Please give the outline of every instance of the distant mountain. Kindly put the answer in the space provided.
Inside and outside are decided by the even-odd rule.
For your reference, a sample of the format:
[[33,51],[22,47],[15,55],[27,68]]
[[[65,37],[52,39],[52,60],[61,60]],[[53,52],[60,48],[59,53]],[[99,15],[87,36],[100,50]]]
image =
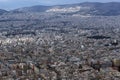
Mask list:
[[120,3],[118,2],[101,3],[95,2],[84,2],[86,3],[72,4],[61,5],[51,6],[38,6],[40,5],[36,6],[28,7],[20,8],[12,11],[15,12],[47,12],[62,13],[76,14],[83,15],[93,15],[108,16],[113,16],[120,15]]
[[52,7],[50,6],[46,6],[36,5],[38,6],[26,7],[13,10],[15,12],[44,12]]
[[6,10],[0,9],[0,15],[1,15],[7,12]]
[[118,2],[110,2],[108,3],[83,3],[79,5],[83,6],[87,6],[91,8],[89,9],[91,10],[87,11],[87,14],[96,15],[111,16],[120,15],[120,3]]

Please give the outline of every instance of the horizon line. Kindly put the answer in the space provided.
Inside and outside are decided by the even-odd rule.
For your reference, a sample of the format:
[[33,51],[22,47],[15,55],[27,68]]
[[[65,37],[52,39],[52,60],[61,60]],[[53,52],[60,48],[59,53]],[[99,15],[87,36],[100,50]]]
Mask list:
[[[29,6],[25,6],[12,9],[7,9],[9,10],[2,8],[4,9],[0,8],[0,9],[8,11],[11,11],[17,9],[23,8],[27,8],[37,6],[49,6],[47,7],[56,6],[61,6],[68,5],[72,5],[72,4],[72,3],[67,3],[69,4],[65,3],[66,4],[62,3],[64,4],[55,4],[51,5],[43,4],[38,4]],[[79,2],[73,3],[73,4],[78,4],[87,3],[104,3],[102,4],[107,3],[120,3],[120,2],[115,1],[107,2],[99,2],[95,1],[97,2],[87,1],[85,2],[81,2],[77,3]]]

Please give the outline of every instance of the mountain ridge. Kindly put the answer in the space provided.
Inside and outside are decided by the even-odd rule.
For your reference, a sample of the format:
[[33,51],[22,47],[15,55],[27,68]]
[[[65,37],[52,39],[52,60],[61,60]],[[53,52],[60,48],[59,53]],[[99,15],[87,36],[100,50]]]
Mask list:
[[[113,16],[120,15],[120,2],[110,2],[106,3],[96,2],[85,2],[83,3],[69,4],[59,5],[47,6],[41,5],[37,5],[29,7],[24,7],[8,11],[14,13],[27,13],[34,12],[32,13],[37,12],[47,12],[62,13],[68,13],[73,14],[88,15],[92,15],[99,16],[97,15],[104,16]],[[2,12],[1,10],[0,12]]]
[[0,15],[1,15],[8,12],[7,10],[1,9],[0,10]]

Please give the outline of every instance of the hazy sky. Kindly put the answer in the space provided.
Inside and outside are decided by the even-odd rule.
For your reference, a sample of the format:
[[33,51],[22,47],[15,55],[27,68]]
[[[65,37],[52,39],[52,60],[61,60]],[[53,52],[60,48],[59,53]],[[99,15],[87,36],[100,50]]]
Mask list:
[[8,10],[17,8],[22,7],[28,6],[39,5],[51,5],[64,4],[80,3],[83,2],[120,2],[120,0],[0,0],[0,9],[7,9]]

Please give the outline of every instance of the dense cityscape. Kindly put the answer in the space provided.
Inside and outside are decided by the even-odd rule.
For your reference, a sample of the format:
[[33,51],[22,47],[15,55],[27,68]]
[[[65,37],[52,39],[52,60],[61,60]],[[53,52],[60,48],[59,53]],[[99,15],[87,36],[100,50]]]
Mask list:
[[[95,6],[95,3],[85,3],[81,6],[85,7],[78,7],[78,4],[74,4],[74,6],[70,7],[70,4],[67,8],[62,5],[62,9],[58,7],[52,8],[45,10],[46,12],[35,12],[30,11],[26,12],[28,10],[32,10],[27,8],[17,9],[9,12],[5,11],[0,16],[0,80],[120,80],[120,24],[120,17],[119,12],[113,13],[106,15],[108,13],[102,14],[104,13],[98,14],[96,9],[93,13],[89,12],[91,9],[85,6],[89,4]],[[81,13],[77,11],[82,10]]]

